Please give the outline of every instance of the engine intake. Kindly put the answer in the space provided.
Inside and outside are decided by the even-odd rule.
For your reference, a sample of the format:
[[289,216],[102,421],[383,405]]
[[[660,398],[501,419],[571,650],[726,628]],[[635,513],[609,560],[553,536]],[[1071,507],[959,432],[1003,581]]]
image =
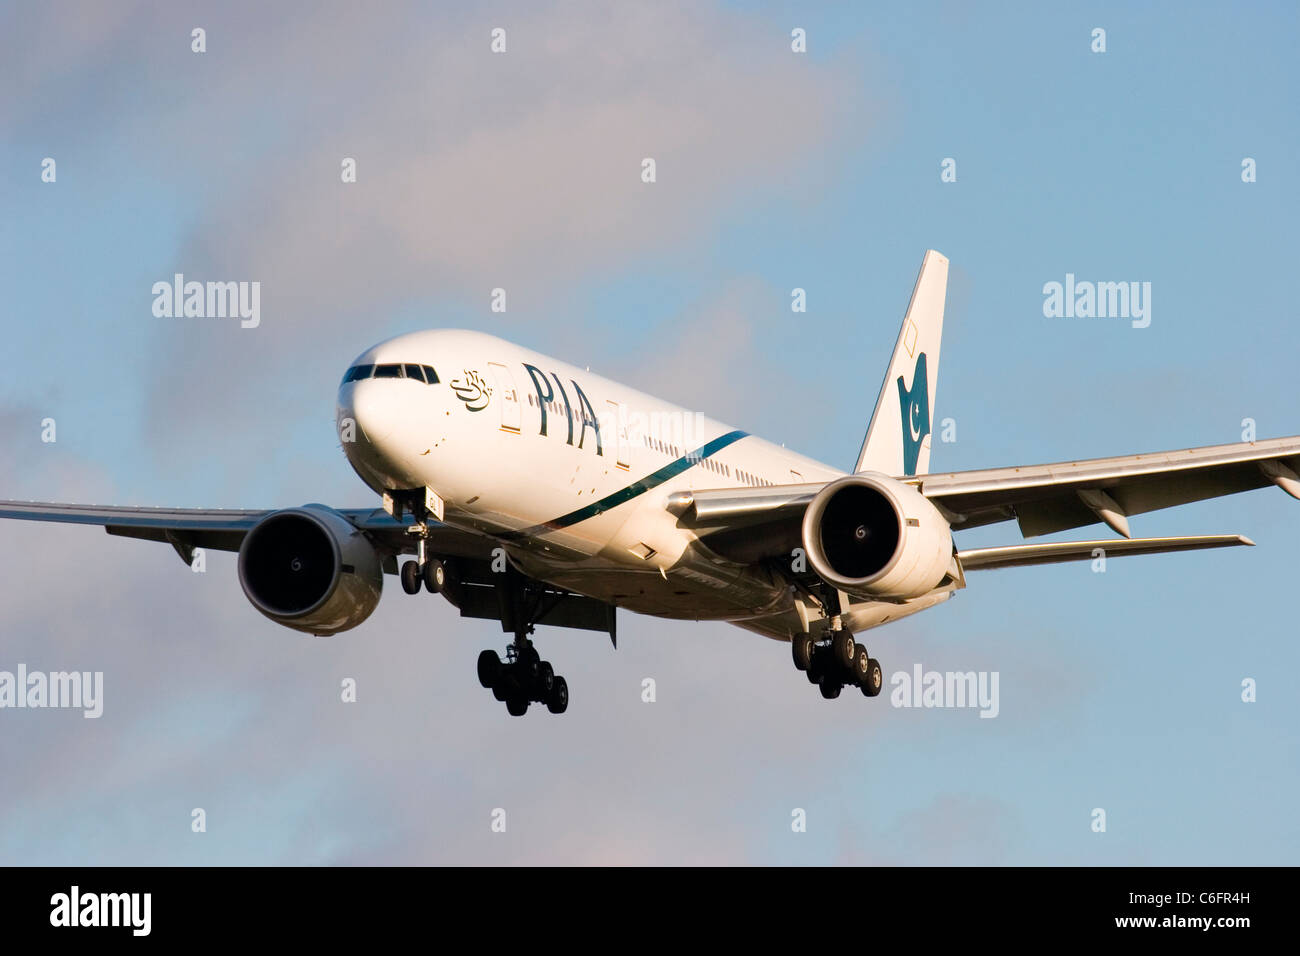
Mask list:
[[941,584],[952,563],[953,545],[949,525],[933,504],[913,487],[880,474],[863,473],[836,480],[821,490],[805,511],[802,529],[803,547],[814,570],[827,583],[854,596],[877,599],[908,599],[922,596]]
[[238,577],[245,595],[257,610],[277,623],[318,636],[327,636],[358,626],[373,612],[381,597],[383,576],[380,557],[369,540],[339,513],[319,504],[272,513],[253,527],[245,537],[239,552]]

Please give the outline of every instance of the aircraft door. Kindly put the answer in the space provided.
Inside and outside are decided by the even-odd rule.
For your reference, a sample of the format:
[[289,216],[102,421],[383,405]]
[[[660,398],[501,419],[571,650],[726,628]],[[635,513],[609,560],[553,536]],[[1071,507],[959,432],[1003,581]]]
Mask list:
[[493,379],[496,390],[501,399],[501,430],[519,435],[521,424],[521,410],[513,375],[505,365],[489,361],[489,371]]

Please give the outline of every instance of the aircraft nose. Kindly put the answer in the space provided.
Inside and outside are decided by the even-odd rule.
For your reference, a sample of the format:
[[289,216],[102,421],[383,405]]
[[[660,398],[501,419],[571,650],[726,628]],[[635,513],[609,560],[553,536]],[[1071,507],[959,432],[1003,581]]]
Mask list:
[[391,434],[396,424],[399,410],[390,383],[386,381],[367,380],[350,384],[350,395],[342,396],[340,401],[341,415],[351,419],[355,423],[357,440],[365,441],[373,445],[379,445]]
[[410,385],[400,379],[371,379],[344,384],[340,389],[338,401],[338,430],[344,453],[359,475],[374,488],[399,488],[421,483],[412,468],[414,450],[411,436],[417,434],[421,408],[413,400]]

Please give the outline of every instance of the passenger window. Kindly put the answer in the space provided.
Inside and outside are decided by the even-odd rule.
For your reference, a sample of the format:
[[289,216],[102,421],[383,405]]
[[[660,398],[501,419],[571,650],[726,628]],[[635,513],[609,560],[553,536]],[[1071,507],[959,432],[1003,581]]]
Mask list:
[[407,379],[413,379],[422,382],[426,381],[420,365],[407,363],[404,367]]

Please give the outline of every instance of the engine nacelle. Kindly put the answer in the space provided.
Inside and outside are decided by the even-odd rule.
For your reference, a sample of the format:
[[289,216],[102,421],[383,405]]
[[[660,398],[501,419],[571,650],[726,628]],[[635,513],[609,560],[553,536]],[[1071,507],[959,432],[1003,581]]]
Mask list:
[[850,475],[827,484],[806,508],[802,526],[802,543],[814,571],[830,585],[853,596],[882,599],[907,599],[923,596],[940,584],[952,563],[953,547],[950,526],[932,503],[913,487],[878,473]]
[[238,576],[243,591],[254,607],[276,623],[319,636],[328,636],[358,626],[375,610],[382,592],[383,575],[380,557],[369,540],[339,513],[320,504],[276,512],[262,519],[245,537],[238,556]]

